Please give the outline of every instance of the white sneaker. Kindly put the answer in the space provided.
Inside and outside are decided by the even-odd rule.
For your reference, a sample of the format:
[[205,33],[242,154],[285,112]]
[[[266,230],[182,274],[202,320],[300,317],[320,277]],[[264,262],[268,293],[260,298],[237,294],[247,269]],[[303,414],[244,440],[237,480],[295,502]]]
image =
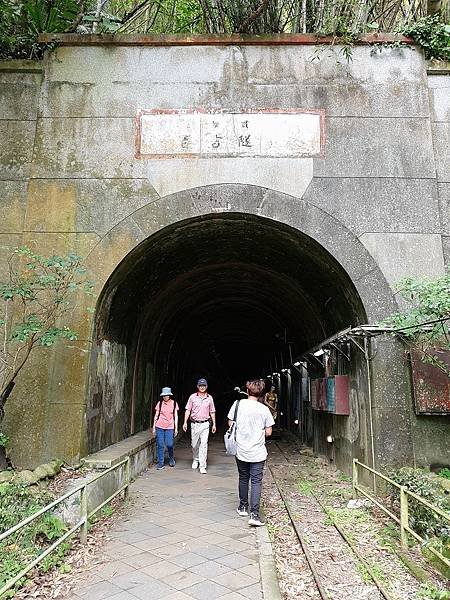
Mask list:
[[192,469],[197,469],[199,465],[199,462],[197,460],[193,460],[192,463]]
[[256,527],[263,526],[265,523],[260,519],[258,514],[250,512],[250,519],[248,520],[248,524]]
[[207,473],[207,469],[204,467],[200,467],[200,472],[201,474],[205,474]]
[[238,508],[237,509],[237,513],[241,516],[249,516],[248,510],[246,506],[240,504]]

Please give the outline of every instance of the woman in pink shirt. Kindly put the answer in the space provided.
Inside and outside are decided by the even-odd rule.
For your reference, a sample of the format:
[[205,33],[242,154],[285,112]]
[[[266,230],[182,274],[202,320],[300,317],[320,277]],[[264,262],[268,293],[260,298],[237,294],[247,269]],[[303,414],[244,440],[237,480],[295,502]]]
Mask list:
[[153,432],[156,436],[158,464],[156,468],[160,470],[164,469],[164,453],[165,447],[167,447],[169,458],[169,466],[174,468],[175,462],[173,452],[174,437],[178,432],[178,413],[179,407],[175,401],[170,387],[162,387],[161,398],[155,408],[155,414],[153,428]]

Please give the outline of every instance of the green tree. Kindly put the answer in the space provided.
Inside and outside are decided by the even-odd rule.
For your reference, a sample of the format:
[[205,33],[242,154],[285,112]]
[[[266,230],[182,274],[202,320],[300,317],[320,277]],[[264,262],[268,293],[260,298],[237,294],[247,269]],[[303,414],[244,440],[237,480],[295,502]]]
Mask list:
[[6,281],[0,282],[0,325],[2,332],[0,345],[0,423],[4,416],[4,407],[19,375],[34,351],[38,348],[47,348],[53,346],[58,340],[77,340],[77,333],[68,326],[78,293],[92,295],[92,282],[88,280],[80,257],[74,254],[46,257],[38,254],[24,245],[13,252],[8,261],[9,275]]
[[450,351],[450,337],[449,333],[450,311],[450,269],[445,274],[435,279],[431,279],[407,277],[399,283],[399,293],[406,303],[406,311],[392,314],[383,324],[394,328],[399,336],[405,341],[408,346],[419,351],[423,361],[434,365],[450,377],[450,368],[440,357],[440,351]]

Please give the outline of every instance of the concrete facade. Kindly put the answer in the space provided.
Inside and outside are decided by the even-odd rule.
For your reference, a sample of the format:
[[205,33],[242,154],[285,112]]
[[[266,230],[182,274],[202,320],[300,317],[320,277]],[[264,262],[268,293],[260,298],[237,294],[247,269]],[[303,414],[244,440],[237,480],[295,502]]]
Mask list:
[[[449,189],[450,75],[429,73],[422,55],[415,47],[387,48],[379,52],[368,46],[355,46],[349,65],[334,50],[322,50],[317,61],[313,46],[266,46],[108,47],[83,45],[56,47],[42,63],[0,62],[0,177],[2,181],[1,224],[2,247],[36,243],[42,252],[77,252],[85,257],[103,308],[102,290],[120,264],[151,236],[190,219],[243,214],[288,227],[318,244],[336,261],[354,288],[356,322],[377,322],[397,308],[393,285],[405,275],[440,275],[450,260]],[[5,426],[13,441],[15,463],[29,467],[56,456],[76,462],[82,455],[132,434],[129,425],[133,353],[117,346],[107,351],[127,361],[122,375],[113,369],[124,390],[121,398],[106,398],[103,387],[96,401],[88,398],[98,381],[98,361],[91,358],[92,317],[80,303],[73,320],[82,341],[36,356],[8,402]],[[135,118],[139,110],[155,108],[242,111],[253,109],[320,109],[325,111],[326,148],[323,158],[229,158],[152,160],[134,158]],[[401,349],[390,340],[373,364],[376,455],[382,464],[449,462],[449,417],[418,417],[414,414],[407,366]],[[354,402],[359,428],[356,438],[352,426],[335,416],[344,463],[352,454],[367,460],[367,397],[361,385]],[[101,339],[97,322],[93,354],[97,357],[110,339]],[[89,442],[87,430],[91,419],[101,421]],[[136,431],[147,423],[143,417]]]

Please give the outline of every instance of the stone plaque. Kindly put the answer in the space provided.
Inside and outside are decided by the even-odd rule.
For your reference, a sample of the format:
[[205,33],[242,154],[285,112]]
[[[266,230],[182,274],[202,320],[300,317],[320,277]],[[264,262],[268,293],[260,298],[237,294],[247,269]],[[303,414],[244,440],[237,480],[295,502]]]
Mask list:
[[141,111],[137,116],[136,158],[182,158],[247,157],[292,158],[323,156],[324,144],[324,112],[320,110],[266,110],[235,113],[163,110]]

